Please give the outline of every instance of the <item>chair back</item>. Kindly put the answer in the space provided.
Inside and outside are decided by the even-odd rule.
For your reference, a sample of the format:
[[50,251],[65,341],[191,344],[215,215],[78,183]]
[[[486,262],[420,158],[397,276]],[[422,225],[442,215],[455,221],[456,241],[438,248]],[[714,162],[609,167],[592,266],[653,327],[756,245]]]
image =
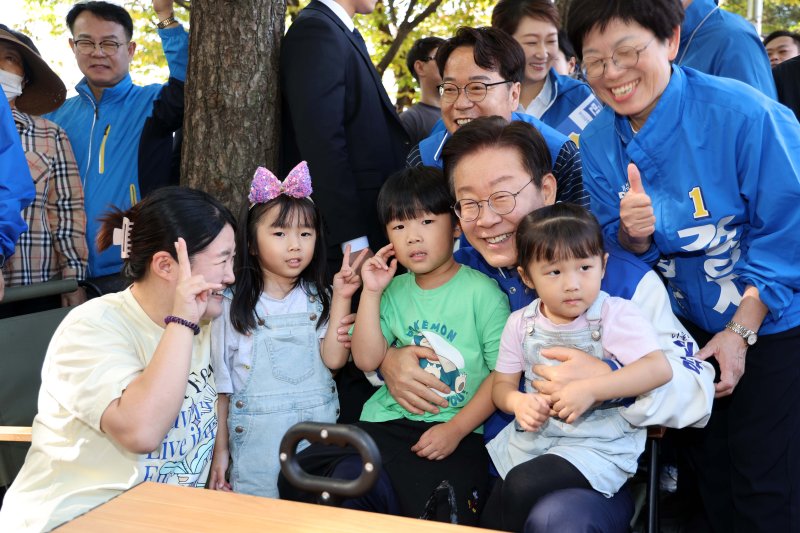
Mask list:
[[[37,402],[41,381],[42,364],[51,338],[56,329],[71,308],[60,308],[13,317],[0,320],[0,434],[5,426],[30,426],[37,412]],[[20,428],[8,429],[8,437],[2,440],[16,440],[16,442],[0,442],[0,486],[9,485],[21,467],[30,444],[29,442],[19,442],[20,438],[13,438]]]

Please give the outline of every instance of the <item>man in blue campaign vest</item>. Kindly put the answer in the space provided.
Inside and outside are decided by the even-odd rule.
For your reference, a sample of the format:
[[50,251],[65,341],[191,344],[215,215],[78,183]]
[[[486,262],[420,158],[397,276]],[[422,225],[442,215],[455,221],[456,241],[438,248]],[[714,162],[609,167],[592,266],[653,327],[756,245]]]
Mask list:
[[[144,137],[157,128],[144,128],[148,120],[165,120],[164,127],[172,131],[181,126],[183,103],[183,88],[188,60],[188,33],[173,18],[173,0],[153,0],[153,8],[159,20],[158,30],[170,70],[170,81],[164,85],[138,86],[131,81],[129,66],[137,45],[131,40],[133,28],[130,15],[119,5],[95,1],[75,4],[65,19],[72,34],[70,41],[78,66],[85,77],[76,86],[78,95],[67,100],[61,108],[45,116],[66,130],[72,144],[84,187],[89,251],[89,278],[118,275],[121,267],[119,249],[112,247],[101,254],[95,249],[94,240],[99,228],[98,217],[112,206],[125,210],[140,200],[145,191],[170,183],[150,183],[151,176],[140,176],[138,157],[140,146],[153,140]],[[162,169],[170,169],[171,143],[168,137],[157,154],[163,161]],[[111,287],[122,288],[122,284],[112,283]],[[164,114],[173,117],[166,121]]]
[[[444,150],[444,170],[457,200],[471,199],[482,203],[478,218],[472,221],[461,220],[461,227],[470,245],[456,251],[456,260],[488,275],[496,280],[509,299],[512,311],[531,303],[537,295],[523,285],[515,268],[517,259],[514,235],[520,220],[530,211],[555,202],[555,181],[549,173],[538,184],[528,170],[526,150],[532,150],[530,137],[536,135],[536,129],[518,122],[507,123],[494,117],[484,118],[458,130]],[[611,244],[602,288],[611,295],[631,299],[651,322],[659,337],[659,342],[673,369],[672,382],[637,398],[622,414],[633,425],[704,426],[710,414],[714,391],[712,365],[693,357],[698,347],[672,312],[667,293],[657,274],[632,255]],[[588,531],[627,531],[634,503],[624,487],[612,499],[587,489],[571,489],[551,494],[532,508],[528,523],[535,532]],[[446,388],[419,368],[418,358],[430,357],[423,347],[408,347],[389,351],[380,369],[392,396],[405,408],[413,412],[432,411],[447,406],[428,386],[447,393]],[[619,368],[615,361],[592,359],[576,349],[558,348],[552,354],[561,364],[534,369],[546,380],[536,382],[541,392],[549,395],[568,382]],[[515,202],[510,212],[501,215],[490,207],[487,198],[504,191],[514,194]],[[497,413],[484,424],[484,435],[489,441],[513,418]]]
[[454,36],[439,47],[436,60],[443,77],[441,88],[442,121],[433,128],[431,135],[419,143],[409,154],[407,161],[408,166],[424,165],[442,168],[441,152],[448,139],[463,125],[479,117],[498,115],[508,121],[515,120],[531,123],[542,134],[548,146],[559,191],[557,200],[588,206],[588,197],[583,189],[580,156],[576,144],[566,136],[533,117],[514,111],[519,107],[520,84],[525,70],[525,58],[521,47],[513,38],[497,28],[475,28],[461,27]]

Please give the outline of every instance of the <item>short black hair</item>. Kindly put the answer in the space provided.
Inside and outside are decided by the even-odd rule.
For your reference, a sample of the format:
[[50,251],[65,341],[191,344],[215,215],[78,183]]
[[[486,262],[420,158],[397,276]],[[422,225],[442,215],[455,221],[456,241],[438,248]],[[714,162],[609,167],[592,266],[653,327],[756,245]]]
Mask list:
[[125,9],[118,5],[103,1],[90,1],[86,2],[79,2],[73,5],[66,17],[66,23],[72,33],[75,21],[80,14],[84,12],[89,12],[101,19],[120,24],[124,29],[127,39],[130,41],[133,35],[133,24],[131,16]]
[[499,28],[512,36],[517,30],[520,22],[524,17],[545,21],[550,23],[558,30],[560,27],[560,17],[557,9],[553,3],[549,0],[499,0],[492,11],[491,22],[492,27]]
[[438,48],[445,40],[438,37],[433,36],[418,39],[415,41],[409,50],[406,57],[406,65],[411,74],[418,83],[419,79],[415,70],[414,66],[417,60],[427,60],[433,50]]
[[578,59],[582,61],[583,57],[583,41],[587,34],[595,28],[604,30],[613,19],[628,23],[633,22],[653,32],[656,38],[662,41],[672,37],[675,28],[682,24],[684,17],[684,10],[681,0],[649,0],[645,2],[640,0],[574,0],[570,3],[567,19],[567,34],[575,49]]
[[533,125],[520,121],[509,122],[498,116],[478,118],[459,128],[447,142],[442,150],[443,168],[451,193],[454,194],[454,171],[459,162],[466,156],[488,148],[512,148],[518,152],[522,166],[529,174],[535,186],[540,189],[542,185],[543,176],[552,170],[552,161],[549,149],[540,132]]
[[472,47],[474,61],[480,68],[499,73],[504,80],[514,82],[520,82],[524,79],[525,63],[525,56],[521,45],[513,38],[505,32],[497,28],[487,27],[474,28],[470,27],[460,27],[454,36],[439,46],[436,57],[437,66],[443,77],[446,63],[453,51],[460,47]]
[[774,31],[765,37],[763,41],[764,47],[773,40],[780,37],[790,37],[794,41],[796,46],[800,47],[800,33],[793,32],[785,30],[778,30]]
[[526,270],[532,261],[540,261],[549,262],[570,259],[583,259],[599,255],[603,256],[605,252],[601,227],[593,214],[583,207],[569,203],[558,203],[540,208],[528,214],[520,221],[516,233],[516,241],[518,265]]
[[574,48],[566,33],[563,29],[559,29],[558,35],[559,49],[564,55],[568,62],[570,58],[577,58],[577,56]]
[[380,190],[377,202],[377,207],[379,222],[385,228],[387,224],[393,220],[409,220],[423,213],[441,214],[450,213],[454,225],[458,222],[452,207],[454,200],[441,170],[435,167],[420,166],[404,169],[395,173],[389,177]]

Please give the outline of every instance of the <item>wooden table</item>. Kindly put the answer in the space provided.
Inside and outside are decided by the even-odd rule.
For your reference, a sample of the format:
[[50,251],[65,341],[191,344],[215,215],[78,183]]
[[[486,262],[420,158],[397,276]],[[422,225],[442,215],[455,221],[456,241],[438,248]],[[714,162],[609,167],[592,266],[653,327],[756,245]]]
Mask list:
[[315,533],[333,532],[372,533],[467,533],[478,529],[455,525],[288,501],[147,482],[139,485],[62,526],[57,531],[61,533],[77,532],[88,533],[159,531],[184,532],[245,532],[249,531]]

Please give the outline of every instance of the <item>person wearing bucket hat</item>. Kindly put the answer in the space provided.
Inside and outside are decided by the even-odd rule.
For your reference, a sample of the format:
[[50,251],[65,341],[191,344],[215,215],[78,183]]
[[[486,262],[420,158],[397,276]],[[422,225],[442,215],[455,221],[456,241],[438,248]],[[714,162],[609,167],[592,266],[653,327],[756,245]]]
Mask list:
[[[128,69],[136,48],[133,38],[133,24],[130,15],[123,7],[109,2],[93,1],[76,3],[67,14],[66,23],[71,33],[69,43],[75,55],[76,62],[84,77],[76,86],[77,96],[71,97],[58,109],[46,116],[66,131],[73,146],[84,189],[87,220],[87,241],[93,244],[100,227],[98,216],[111,205],[124,210],[137,203],[150,190],[167,184],[172,153],[172,135],[162,137],[156,149],[142,151],[143,145],[152,146],[154,130],[173,132],[181,126],[183,115],[183,87],[188,61],[188,32],[174,19],[173,0],[151,0],[158,21],[158,31],[170,71],[169,83],[140,86],[132,82]],[[88,279],[105,292],[120,290],[127,283],[119,274],[122,264],[119,254],[111,250],[100,252],[95,245],[90,245]],[[149,173],[157,165],[166,171],[162,174]]]
[[[21,213],[29,229],[21,234],[16,245],[16,253],[5,265],[3,274],[8,286],[26,285],[47,281],[55,277],[85,279],[88,253],[85,236],[85,213],[83,203],[83,191],[76,161],[65,131],[52,122],[37,115],[53,111],[64,102],[66,91],[64,84],[41,57],[38,50],[29,37],[0,24],[0,82],[12,108],[13,118],[20,137],[36,192],[33,203]],[[55,307],[81,304],[86,298],[85,291],[81,288],[56,300],[29,302],[4,306],[0,313],[13,315]]]

